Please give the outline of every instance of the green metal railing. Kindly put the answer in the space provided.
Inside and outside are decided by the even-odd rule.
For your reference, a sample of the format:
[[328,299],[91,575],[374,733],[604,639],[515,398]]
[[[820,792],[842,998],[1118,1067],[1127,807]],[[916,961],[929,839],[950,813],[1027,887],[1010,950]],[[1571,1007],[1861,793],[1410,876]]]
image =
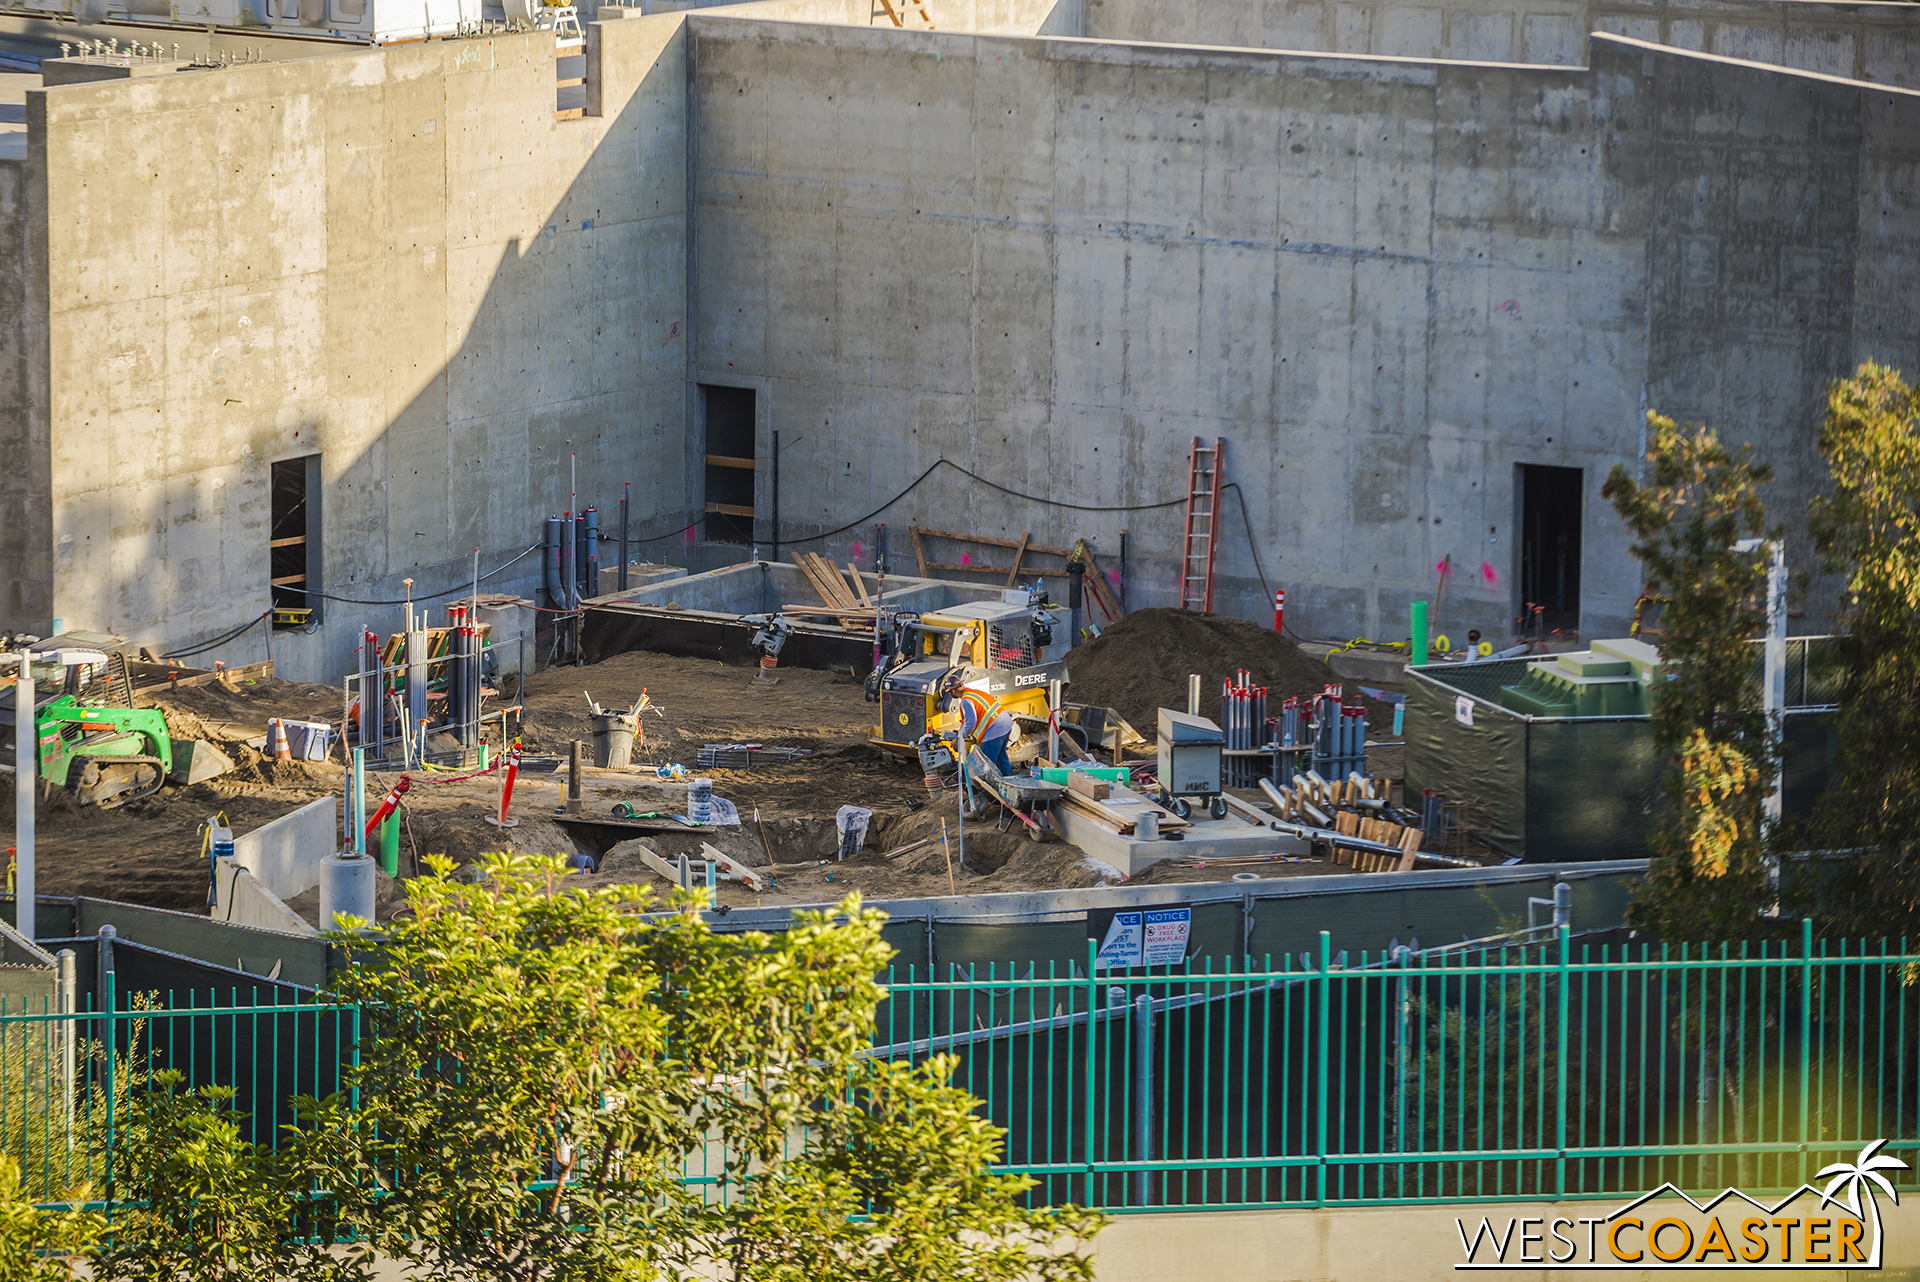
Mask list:
[[957,1056],[957,1078],[1008,1133],[1008,1169],[1033,1175],[1036,1202],[1074,1201],[1113,1209],[1239,1207],[1611,1196],[1671,1182],[1686,1188],[1789,1188],[1878,1138],[1910,1162],[1920,1138],[1920,959],[1904,946],[1830,947],[1811,940],[1706,948],[1576,944],[1564,930],[1530,946],[1348,958],[1322,933],[1318,952],[1239,969],[1173,968],[1107,973],[1075,966],[1069,975],[991,966],[936,980],[896,977],[881,1016],[877,1053],[890,1057]]
[[[1006,1169],[1032,1175],[1034,1203],[1075,1202],[1117,1210],[1596,1197],[1648,1190],[1665,1181],[1697,1190],[1789,1188],[1877,1139],[1909,1163],[1920,1149],[1920,956],[1906,945],[1825,945],[1804,929],[1786,942],[1695,948],[1577,943],[1564,929],[1505,946],[1347,956],[1323,932],[1315,952],[1220,969],[1207,962],[1114,972],[1076,965],[970,967],[933,980],[911,969],[890,976],[872,1053],[889,1060],[954,1055],[956,1080],[1007,1133]],[[290,1097],[335,1090],[362,1034],[358,1009],[261,999],[256,992],[113,995],[111,974],[101,1010],[0,1010],[0,1146],[20,1159],[31,1191],[50,1202],[84,1181],[103,1189],[128,1095],[165,1067],[195,1083],[234,1086],[247,1139],[271,1146],[291,1119]],[[715,1153],[687,1154],[688,1183],[713,1184]]]

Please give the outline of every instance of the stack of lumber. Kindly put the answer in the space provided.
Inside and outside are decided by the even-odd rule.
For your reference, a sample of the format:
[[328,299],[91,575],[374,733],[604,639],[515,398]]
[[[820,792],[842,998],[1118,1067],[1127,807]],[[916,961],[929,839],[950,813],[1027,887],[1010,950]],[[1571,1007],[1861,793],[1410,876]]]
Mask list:
[[1134,790],[1116,783],[1109,785],[1109,794],[1103,799],[1096,799],[1072,787],[1070,774],[1070,789],[1055,802],[1055,806],[1065,806],[1080,816],[1117,834],[1126,835],[1133,833],[1139,814],[1148,809],[1160,813],[1159,825],[1162,833],[1189,827],[1188,822]]
[[1342,811],[1336,818],[1335,831],[1367,841],[1399,847],[1401,853],[1398,858],[1375,851],[1346,847],[1335,841],[1333,863],[1352,866],[1358,872],[1411,871],[1423,837],[1420,828],[1401,825],[1391,820],[1362,816],[1351,811]]
[[875,607],[855,566],[849,561],[845,580],[837,568],[816,553],[798,553],[794,560],[819,595],[826,608],[786,606],[781,609],[783,614],[822,615],[838,619],[843,629],[850,631],[870,631],[874,625]]

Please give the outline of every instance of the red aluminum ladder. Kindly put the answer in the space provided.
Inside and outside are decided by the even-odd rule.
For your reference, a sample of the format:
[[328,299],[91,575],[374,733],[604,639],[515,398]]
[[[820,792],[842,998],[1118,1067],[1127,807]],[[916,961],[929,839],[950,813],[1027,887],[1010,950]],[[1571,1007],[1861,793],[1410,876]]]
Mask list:
[[1187,499],[1181,587],[1181,608],[1211,613],[1213,604],[1214,574],[1216,550],[1216,515],[1219,511],[1224,455],[1224,438],[1217,438],[1214,446],[1204,446],[1200,437],[1194,437],[1191,445],[1189,493]]

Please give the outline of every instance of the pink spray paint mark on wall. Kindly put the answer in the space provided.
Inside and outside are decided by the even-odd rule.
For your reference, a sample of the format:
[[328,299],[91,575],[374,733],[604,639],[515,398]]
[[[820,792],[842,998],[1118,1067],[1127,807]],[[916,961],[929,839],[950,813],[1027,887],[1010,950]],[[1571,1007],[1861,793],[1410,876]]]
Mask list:
[[1498,577],[1497,573],[1490,562],[1483,561],[1479,572],[1485,586],[1490,588],[1497,585]]
[[1444,579],[1450,576],[1451,572],[1451,563],[1450,554],[1438,563],[1437,562],[1434,568],[1437,575]]
[[959,560],[959,564],[963,566],[967,566],[971,564],[971,555],[966,553],[961,553]]
[[1120,583],[1120,576],[1117,569],[1110,569],[1106,572],[1106,576],[1111,584],[1117,588]]
[[862,544],[857,541],[850,545],[850,556],[857,561],[863,554],[865,549]]

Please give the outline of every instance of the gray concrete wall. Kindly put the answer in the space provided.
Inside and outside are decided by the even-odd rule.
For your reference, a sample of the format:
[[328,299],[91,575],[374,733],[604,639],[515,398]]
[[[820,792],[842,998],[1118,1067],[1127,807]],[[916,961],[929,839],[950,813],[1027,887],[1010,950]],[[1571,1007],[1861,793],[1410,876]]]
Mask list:
[[0,136],[18,156],[0,157],[0,317],[17,319],[0,325],[0,452],[10,463],[0,474],[0,630],[36,630],[49,613],[52,599],[50,489],[45,408],[47,372],[46,326],[29,320],[44,313],[45,281],[44,220],[37,215],[43,188],[26,156],[21,133]]
[[1102,39],[1566,65],[1583,63],[1587,33],[1600,31],[1697,51],[1901,86],[1920,87],[1920,24],[1910,3],[1828,3],[1821,0],[1589,0],[1297,0],[1248,5],[1158,0],[1085,0],[1084,36]]
[[[46,118],[30,135],[44,151],[52,285],[50,303],[54,602],[40,612],[158,644],[182,645],[223,632],[266,610],[270,462],[319,451],[324,464],[322,589],[361,602],[425,596],[467,582],[476,545],[488,569],[540,539],[540,514],[569,508],[569,452],[578,453],[580,500],[610,512],[630,479],[637,534],[684,524],[684,54],[677,16],[609,23],[595,43],[596,116],[556,122],[552,38],[511,35],[146,80],[35,91]],[[398,629],[399,608],[328,603],[322,628],[273,638],[281,675],[324,679],[342,671],[359,628]],[[486,587],[529,592],[539,581],[536,555]],[[266,656],[259,629],[217,654],[230,662]]]
[[[1109,555],[1130,531],[1133,605],[1173,603],[1180,510],[1123,511],[1183,494],[1190,440],[1225,436],[1268,584],[1288,588],[1291,626],[1305,633],[1402,637],[1408,601],[1432,594],[1437,563],[1453,558],[1440,629],[1501,631],[1514,606],[1514,463],[1585,469],[1584,628],[1593,635],[1622,633],[1640,585],[1624,531],[1598,495],[1608,468],[1640,457],[1644,408],[1695,413],[1682,387],[1726,388],[1696,408],[1798,466],[1823,384],[1866,352],[1822,318],[1784,363],[1751,336],[1803,330],[1799,289],[1848,314],[1857,295],[1909,325],[1915,272],[1906,127],[1913,96],[1596,37],[1592,71],[806,28],[694,16],[696,378],[762,387],[768,425],[783,430],[782,539],[837,527],[884,502],[944,455],[1015,491],[1099,510],[1044,509],[940,471],[880,518],[1062,544],[1084,535]],[[1681,315],[1670,287],[1672,242],[1698,216],[1762,257],[1813,244],[1833,262],[1825,274],[1753,277],[1750,259],[1729,259],[1707,291],[1711,314]],[[1219,557],[1219,608],[1259,619],[1271,608],[1230,496]],[[1856,287],[1850,264],[1865,173],[1888,195],[1880,280]],[[1789,171],[1824,166],[1817,207],[1803,214],[1805,187],[1754,181],[1776,159]],[[1672,142],[1676,132],[1716,142],[1717,169]],[[1887,122],[1878,133],[1846,126],[1872,99]],[[1704,181],[1713,213],[1676,209]],[[1920,357],[1898,334],[1878,351]]]

